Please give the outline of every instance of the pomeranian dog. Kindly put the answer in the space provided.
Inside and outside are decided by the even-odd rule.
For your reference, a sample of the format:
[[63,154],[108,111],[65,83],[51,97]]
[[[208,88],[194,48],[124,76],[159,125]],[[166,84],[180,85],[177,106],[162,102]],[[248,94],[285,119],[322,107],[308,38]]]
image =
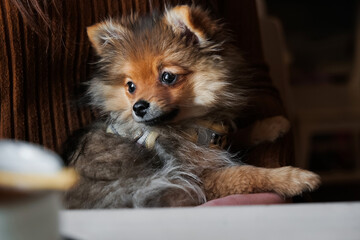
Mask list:
[[[316,188],[320,182],[319,177],[312,172],[292,167],[285,167],[270,169],[256,167],[244,164],[223,149],[228,145],[226,136],[237,127],[233,123],[247,102],[247,84],[251,79],[248,69],[241,56],[230,40],[230,36],[217,21],[212,20],[207,12],[197,7],[184,5],[168,9],[162,14],[153,14],[146,17],[129,16],[121,19],[102,22],[88,28],[88,36],[99,58],[97,75],[89,82],[89,93],[92,105],[100,109],[107,118],[105,123],[96,124],[84,135],[69,159],[70,164],[79,172],[79,182],[64,195],[67,208],[107,208],[140,207],[192,206],[201,204],[209,200],[233,194],[265,192],[274,192],[286,197],[291,197]],[[274,122],[282,122],[268,137],[266,129],[257,129],[255,143],[268,140],[273,140],[288,129],[287,120],[282,117],[276,117],[271,119],[265,119],[269,124],[262,124],[263,128]]]

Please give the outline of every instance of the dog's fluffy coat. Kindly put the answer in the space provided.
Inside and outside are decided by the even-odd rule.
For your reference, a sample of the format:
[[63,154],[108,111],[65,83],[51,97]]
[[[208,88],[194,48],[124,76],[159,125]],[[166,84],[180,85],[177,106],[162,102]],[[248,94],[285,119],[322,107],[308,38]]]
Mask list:
[[[267,169],[244,165],[234,160],[229,153],[214,146],[199,145],[194,137],[200,130],[206,128],[202,123],[215,123],[221,126],[231,126],[233,121],[246,103],[247,83],[252,80],[239,53],[229,40],[229,36],[219,23],[211,19],[208,13],[196,7],[179,6],[167,10],[162,14],[156,14],[140,18],[134,15],[118,20],[108,20],[88,28],[88,34],[93,46],[100,58],[98,74],[90,81],[89,93],[93,105],[100,109],[108,118],[107,124],[98,124],[82,137],[80,143],[69,159],[80,175],[79,183],[66,193],[65,200],[68,208],[100,208],[181,206],[199,205],[207,200],[237,193],[248,193],[268,191],[276,192],[284,196],[293,196],[307,190],[315,189],[319,183],[319,176],[307,171],[290,167]],[[138,144],[140,136],[146,132],[156,133],[156,138],[149,148]],[[146,101],[146,115],[136,113],[134,105],[140,101]],[[173,74],[176,80],[170,84],[161,80],[164,72]],[[108,125],[113,129],[112,133],[106,132]]]

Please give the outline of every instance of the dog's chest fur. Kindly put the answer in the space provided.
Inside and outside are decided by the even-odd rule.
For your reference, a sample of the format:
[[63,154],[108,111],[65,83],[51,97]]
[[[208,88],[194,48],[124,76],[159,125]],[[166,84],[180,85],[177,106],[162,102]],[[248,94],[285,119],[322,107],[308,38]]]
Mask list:
[[106,125],[96,128],[87,133],[82,139],[76,152],[72,155],[71,163],[80,174],[80,180],[77,186],[66,194],[66,203],[68,208],[104,208],[137,207],[182,206],[197,205],[206,201],[202,185],[201,177],[207,169],[228,165],[228,154],[222,150],[197,145],[185,138],[175,130],[162,131],[151,150],[137,143],[136,139],[125,138],[116,134],[106,132]]

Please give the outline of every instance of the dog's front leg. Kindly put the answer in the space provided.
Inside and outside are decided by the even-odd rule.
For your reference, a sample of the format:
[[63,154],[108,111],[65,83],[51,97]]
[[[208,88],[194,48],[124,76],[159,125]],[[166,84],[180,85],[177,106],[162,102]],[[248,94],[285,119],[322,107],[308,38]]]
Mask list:
[[265,192],[274,192],[285,197],[290,197],[298,195],[306,191],[310,191],[316,189],[320,183],[320,177],[312,172],[292,167],[270,168],[261,168],[248,165],[244,165],[242,166],[235,166],[221,169],[209,172],[204,175],[203,180],[207,200],[210,200],[234,194],[241,194]]

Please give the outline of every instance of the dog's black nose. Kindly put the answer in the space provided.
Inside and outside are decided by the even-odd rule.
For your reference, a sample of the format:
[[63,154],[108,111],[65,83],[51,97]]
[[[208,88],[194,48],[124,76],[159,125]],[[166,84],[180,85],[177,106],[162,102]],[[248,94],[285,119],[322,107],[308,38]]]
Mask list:
[[141,100],[140,100],[133,105],[133,110],[134,112],[137,116],[142,118],[147,113],[147,109],[148,109],[150,105],[147,101]]

